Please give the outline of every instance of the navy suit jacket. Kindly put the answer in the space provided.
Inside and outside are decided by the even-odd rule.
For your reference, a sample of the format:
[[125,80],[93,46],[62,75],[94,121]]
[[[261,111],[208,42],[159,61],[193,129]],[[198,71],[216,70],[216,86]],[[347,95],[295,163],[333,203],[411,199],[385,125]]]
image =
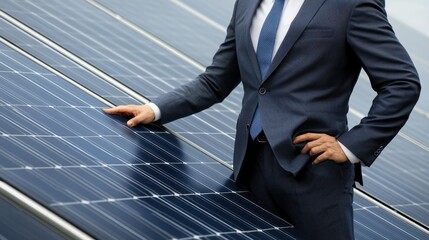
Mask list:
[[[417,73],[409,56],[397,39],[387,19],[382,0],[306,0],[298,13],[271,64],[269,72],[265,78],[261,77],[256,56],[250,36],[250,25],[260,0],[237,0],[225,40],[215,55],[211,65],[193,81],[171,92],[164,94],[153,100],[161,110],[162,118],[161,122],[165,123],[195,113],[223,100],[242,81],[244,92],[241,111],[238,118],[233,161],[235,179],[239,175],[246,151],[249,135],[249,128],[255,109],[259,105],[263,129],[279,164],[288,172],[296,175],[313,159],[307,154],[300,154],[302,145],[296,146],[292,142],[297,135],[309,132],[325,133],[335,137],[369,167],[381,151],[392,139],[405,123],[417,100],[420,92],[420,86]],[[349,130],[347,123],[348,101],[362,68],[367,72],[372,87],[377,93],[367,116],[356,126]]]

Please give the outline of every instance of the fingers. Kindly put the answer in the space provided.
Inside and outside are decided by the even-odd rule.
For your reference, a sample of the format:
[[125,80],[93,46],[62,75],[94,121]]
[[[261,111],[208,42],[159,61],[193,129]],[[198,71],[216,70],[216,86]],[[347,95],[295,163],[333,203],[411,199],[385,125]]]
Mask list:
[[307,142],[302,150],[302,154],[308,154],[311,156],[317,156],[313,162],[313,164],[317,164],[327,160],[331,160],[339,163],[344,162],[348,160],[337,140],[333,137],[326,134],[311,133],[307,133],[296,137],[294,141],[294,144],[305,142]]
[[148,124],[152,122],[153,118],[152,116],[152,118],[143,112],[141,113],[140,113],[131,119],[127,121],[127,126],[130,127],[134,127],[141,123],[144,124]]
[[312,141],[318,139],[324,135],[326,135],[327,134],[311,133],[307,133],[298,136],[294,139],[293,143],[296,144],[308,141]]
[[344,159],[340,158],[340,155],[336,156],[335,151],[331,149],[327,149],[327,150],[323,152],[323,153],[316,157],[316,158],[312,163],[313,165],[318,164],[325,161],[329,160],[333,161],[337,163],[339,163],[343,162],[347,160],[346,158]]
[[323,145],[325,141],[321,138],[315,140],[307,142],[303,148],[302,148],[301,152],[304,153],[309,153],[313,156],[319,153],[320,153],[321,147],[321,145]]
[[136,126],[137,125],[141,122],[141,116],[139,115],[127,121],[127,126],[131,128]]
[[122,115],[131,115],[131,114],[133,110],[136,106],[130,105],[121,105],[123,106],[112,107],[114,108],[103,109],[103,112],[107,114]]
[[125,116],[134,116],[129,120],[127,122],[127,126],[132,127],[134,127],[141,123],[143,124],[147,124],[151,123],[154,119],[155,118],[155,114],[152,109],[152,108],[147,105],[140,105],[142,106],[134,105],[122,105],[124,106],[119,106],[112,108],[107,109],[103,109],[104,113]]
[[332,144],[328,143],[319,143],[311,142],[307,144],[306,145],[303,149],[302,152],[304,154],[308,153],[311,156],[316,156],[321,154],[327,150],[331,147],[330,145]]

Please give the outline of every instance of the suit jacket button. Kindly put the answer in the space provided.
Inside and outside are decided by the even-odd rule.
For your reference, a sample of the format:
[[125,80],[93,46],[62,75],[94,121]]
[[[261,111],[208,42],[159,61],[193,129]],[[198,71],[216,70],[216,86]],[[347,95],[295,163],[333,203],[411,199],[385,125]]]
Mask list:
[[259,90],[259,94],[262,95],[266,94],[266,89],[264,88],[260,88]]
[[382,146],[380,146],[374,153],[374,154],[376,157],[380,155],[384,147]]

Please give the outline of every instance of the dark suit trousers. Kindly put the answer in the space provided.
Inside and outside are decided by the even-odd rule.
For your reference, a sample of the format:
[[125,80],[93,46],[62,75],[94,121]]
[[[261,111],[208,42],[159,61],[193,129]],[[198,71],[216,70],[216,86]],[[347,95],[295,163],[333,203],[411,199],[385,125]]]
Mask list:
[[281,168],[276,159],[268,143],[263,144],[250,141],[243,168],[237,183],[250,191],[257,202],[266,209],[281,217],[292,224],[300,235],[300,239],[309,239],[313,240],[324,239],[332,240],[337,239],[345,240],[354,239],[352,203],[353,199],[353,186],[354,173],[353,164],[349,163],[337,164],[332,161],[326,161],[316,165],[308,164],[299,176],[295,177]]

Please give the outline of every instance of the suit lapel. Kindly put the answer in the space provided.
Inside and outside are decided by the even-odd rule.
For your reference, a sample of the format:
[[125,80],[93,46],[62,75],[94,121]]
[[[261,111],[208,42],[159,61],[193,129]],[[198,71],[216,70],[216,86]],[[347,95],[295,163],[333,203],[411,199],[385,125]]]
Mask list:
[[255,75],[262,83],[262,78],[256,54],[253,45],[250,33],[250,29],[255,12],[261,1],[262,0],[252,0],[250,4],[246,14],[245,33],[246,38],[245,36],[246,52],[248,53],[250,64],[252,65],[252,69],[255,71]]
[[305,0],[300,10],[295,18],[292,23],[289,30],[281,44],[279,49],[276,54],[271,64],[266,77],[263,81],[265,81],[272,73],[276,69],[280,63],[288,53],[295,43],[318,10],[321,6],[326,0]]

